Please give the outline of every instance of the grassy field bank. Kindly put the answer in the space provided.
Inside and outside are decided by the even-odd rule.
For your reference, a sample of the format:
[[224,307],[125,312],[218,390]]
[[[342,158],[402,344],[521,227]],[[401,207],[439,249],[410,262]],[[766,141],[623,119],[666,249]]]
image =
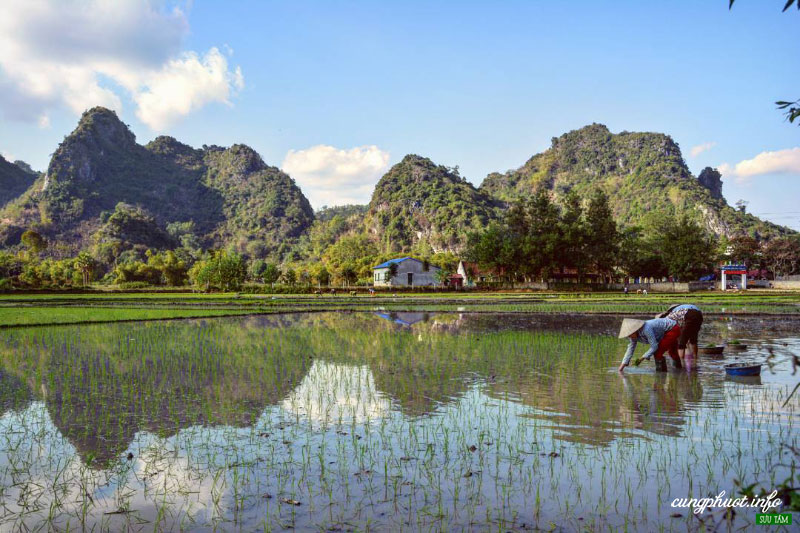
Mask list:
[[770,315],[800,316],[800,293],[758,292],[633,295],[585,293],[478,293],[400,294],[396,296],[341,295],[337,296],[293,295],[241,295],[233,293],[203,294],[199,293],[15,294],[0,295],[0,327],[192,318],[307,311],[394,311],[552,313],[598,313],[628,315],[652,315],[677,302],[694,302],[707,314]]

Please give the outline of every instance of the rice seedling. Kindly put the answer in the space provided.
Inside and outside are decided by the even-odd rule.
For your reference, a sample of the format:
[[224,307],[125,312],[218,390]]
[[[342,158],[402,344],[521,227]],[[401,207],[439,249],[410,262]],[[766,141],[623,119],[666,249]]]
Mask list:
[[[618,319],[604,316],[398,313],[388,319],[371,313],[309,313],[253,317],[5,329],[0,331],[0,529],[219,529],[498,530],[539,528],[643,531],[699,529],[706,526],[694,517],[673,518],[672,499],[734,492],[736,480],[750,479],[768,487],[787,478],[788,468],[775,459],[784,444],[799,445],[795,429],[800,403],[796,398],[783,406],[793,384],[790,353],[800,348],[795,319],[774,320],[764,332],[759,318],[709,319],[707,336],[714,340],[735,335],[750,339],[760,330],[763,343],[747,353],[767,355],[766,346],[781,346],[759,385],[725,381],[721,361],[702,359],[698,372],[655,373],[645,366],[621,377],[613,370],[625,346],[612,335]],[[731,527],[746,527],[755,514],[745,511],[732,518]]]

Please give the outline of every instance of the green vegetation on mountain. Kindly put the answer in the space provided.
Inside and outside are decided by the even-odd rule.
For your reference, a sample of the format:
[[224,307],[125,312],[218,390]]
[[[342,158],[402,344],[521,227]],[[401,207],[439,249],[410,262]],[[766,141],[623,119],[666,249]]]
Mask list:
[[498,216],[499,202],[479,190],[459,175],[457,170],[433,163],[430,159],[414,155],[407,155],[401,162],[395,165],[380,179],[373,194],[365,220],[367,232],[378,242],[382,250],[396,252],[414,250],[424,252],[456,251],[463,248],[468,231],[482,228]]
[[317,221],[326,222],[331,221],[338,217],[343,220],[351,220],[358,217],[363,217],[366,213],[368,209],[368,205],[349,204],[340,206],[324,207],[315,212],[315,217]]
[[[87,248],[95,240],[107,240],[109,232],[121,233],[107,226],[123,216],[117,207],[122,202],[127,217],[137,212],[139,230],[133,231],[138,240],[127,241],[123,249],[138,244],[159,248],[170,247],[171,241],[165,238],[167,226],[172,223],[190,224],[197,240],[204,247],[231,247],[255,257],[283,254],[313,222],[313,212],[307,200],[291,178],[276,168],[267,166],[254,150],[242,144],[227,149],[214,146],[195,149],[168,137],[159,137],[146,146],[137,145],[134,134],[112,112],[103,108],[94,108],[84,113],[77,128],[63,140],[53,156],[45,176],[3,211],[3,216],[9,226],[22,229],[35,228],[49,239],[67,242],[76,249]],[[13,244],[22,231],[6,232],[4,244]],[[154,230],[154,236],[147,236],[142,223]]]
[[102,225],[93,235],[94,244],[98,255],[106,255],[112,259],[118,257],[123,251],[135,248],[138,245],[146,248],[163,249],[175,247],[177,243],[171,237],[164,228],[159,225],[153,216],[143,209],[120,202],[116,206],[113,213],[104,212],[101,216]]
[[205,152],[205,163],[207,170],[204,182],[211,189],[219,192],[224,200],[222,222],[211,234],[214,242],[228,244],[252,257],[263,257],[276,254],[282,256],[289,251],[291,244],[305,232],[314,220],[314,213],[307,199],[291,178],[277,168],[267,166],[256,152],[247,146],[237,144],[226,150],[208,148]]
[[364,205],[348,205],[320,209],[315,215],[315,220],[308,232],[300,241],[295,250],[295,257],[314,261],[320,260],[328,249],[341,238],[354,235],[362,232],[364,218],[368,207]]
[[29,166],[23,162],[19,161],[13,163],[6,160],[0,155],[0,209],[8,202],[18,197],[32,185],[37,176],[35,172],[31,170]]
[[534,156],[518,169],[503,174],[495,173],[488,175],[479,189],[506,202],[529,197],[540,189],[550,190],[558,199],[572,189],[585,198],[596,188],[607,194],[617,223],[624,227],[656,224],[660,220],[686,215],[717,235],[728,237],[741,233],[762,237],[786,235],[791,231],[731,207],[722,199],[718,176],[711,168],[704,171],[703,180],[696,179],[687,168],[677,144],[665,134],[624,132],[613,134],[603,125],[593,124],[553,139],[551,148]]

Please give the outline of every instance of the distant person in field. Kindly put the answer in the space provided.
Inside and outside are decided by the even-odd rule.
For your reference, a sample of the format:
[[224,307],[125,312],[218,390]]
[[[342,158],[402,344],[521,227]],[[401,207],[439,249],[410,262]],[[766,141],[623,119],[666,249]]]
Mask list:
[[667,351],[673,360],[676,369],[682,367],[678,353],[678,341],[681,331],[676,321],[666,318],[658,318],[645,321],[625,318],[620,329],[619,338],[629,337],[629,345],[618,370],[623,373],[625,367],[631,365],[631,359],[639,342],[645,342],[649,344],[649,348],[641,358],[637,358],[634,362],[634,366],[638,366],[642,360],[655,357],[656,371],[667,371],[666,361],[663,355]]
[[687,345],[689,345],[694,358],[698,357],[698,338],[699,332],[703,323],[703,315],[699,308],[692,304],[674,304],[664,312],[656,315],[656,318],[667,318],[675,321],[681,329],[681,333],[678,342],[678,353],[681,360],[685,359]]

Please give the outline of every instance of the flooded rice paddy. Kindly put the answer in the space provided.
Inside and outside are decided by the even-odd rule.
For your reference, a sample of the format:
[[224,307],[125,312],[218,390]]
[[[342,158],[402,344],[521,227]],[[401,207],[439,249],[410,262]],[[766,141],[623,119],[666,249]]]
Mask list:
[[[395,313],[378,311],[12,329],[0,330],[0,530],[218,530],[407,531],[428,530],[589,530],[674,531],[755,528],[755,510],[744,509],[731,519],[710,510],[700,515],[669,506],[673,499],[738,494],[738,483],[774,487],[789,477],[792,455],[786,446],[800,446],[800,397],[783,404],[800,376],[793,375],[792,354],[800,353],[800,319],[743,317],[707,319],[700,343],[740,340],[748,349],[702,358],[689,370],[656,373],[651,362],[621,376],[615,371],[626,344],[616,338],[618,316]],[[760,378],[725,379],[723,364],[748,361],[769,362]]]

